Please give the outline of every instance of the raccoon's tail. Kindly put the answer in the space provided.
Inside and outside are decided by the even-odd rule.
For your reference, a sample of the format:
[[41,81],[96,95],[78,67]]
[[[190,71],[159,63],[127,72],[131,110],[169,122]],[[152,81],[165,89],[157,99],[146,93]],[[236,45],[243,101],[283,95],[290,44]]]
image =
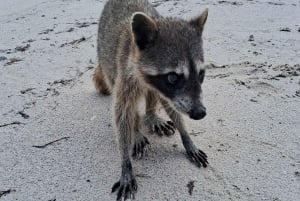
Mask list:
[[100,66],[101,65],[98,65],[95,70],[94,74],[93,79],[95,86],[96,90],[100,92],[105,95],[110,95],[111,93],[110,89],[108,85],[105,80],[104,74]]

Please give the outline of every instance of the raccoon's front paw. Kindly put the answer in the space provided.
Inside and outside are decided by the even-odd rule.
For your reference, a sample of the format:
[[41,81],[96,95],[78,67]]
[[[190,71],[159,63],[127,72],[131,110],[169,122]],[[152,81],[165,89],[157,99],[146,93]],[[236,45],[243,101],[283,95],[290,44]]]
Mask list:
[[117,199],[115,200],[119,201],[123,200],[124,197],[124,201],[128,199],[130,199],[134,200],[135,198],[135,194],[137,191],[137,184],[135,179],[132,173],[127,173],[123,175],[122,175],[119,181],[114,184],[112,188],[112,193],[117,192]]
[[176,129],[173,122],[171,121],[167,121],[165,122],[163,121],[157,124],[154,124],[152,129],[153,133],[154,131],[160,136],[164,136],[162,135],[169,136],[170,136],[174,134],[175,133],[175,129]]
[[139,159],[143,157],[145,152],[146,146],[150,144],[147,138],[141,135],[139,135],[141,136],[135,139],[135,143],[133,147],[132,156],[135,160]]
[[195,148],[191,149],[187,149],[187,154],[189,158],[191,161],[192,162],[198,167],[199,167],[199,168],[203,166],[205,168],[206,168],[208,164],[209,164],[207,160],[207,156],[202,150]]
[[166,121],[156,116],[152,117],[146,117],[145,119],[145,123],[148,127],[150,131],[150,132],[155,133],[160,136],[170,136],[174,134],[176,129],[174,123],[171,121]]

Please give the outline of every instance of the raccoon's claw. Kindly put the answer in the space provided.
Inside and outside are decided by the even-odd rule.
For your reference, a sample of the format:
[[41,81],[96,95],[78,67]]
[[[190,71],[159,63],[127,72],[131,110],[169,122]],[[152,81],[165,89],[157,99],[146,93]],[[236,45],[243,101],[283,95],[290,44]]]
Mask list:
[[203,151],[199,149],[196,149],[192,151],[187,151],[188,157],[190,158],[191,162],[195,163],[199,168],[203,166],[205,168],[206,168],[208,164],[209,164],[207,160],[207,156]]
[[139,159],[143,157],[144,155],[146,146],[150,144],[147,138],[143,136],[142,137],[140,140],[136,140],[136,141],[133,148],[132,157],[135,159]]
[[165,122],[161,122],[160,124],[153,125],[153,127],[152,131],[157,133],[160,136],[170,136],[174,134],[175,132],[175,127],[173,122],[169,121]]
[[124,201],[128,199],[132,199],[133,201],[135,198],[135,194],[137,191],[137,184],[135,179],[133,175],[129,174],[121,177],[120,181],[117,182],[113,185],[111,193],[117,192],[117,201],[121,201],[124,196]]
[[155,133],[159,136],[170,136],[174,134],[176,129],[176,128],[173,122],[171,121],[166,121],[163,119],[154,114],[155,115],[146,115],[144,119],[144,124],[148,127],[148,131],[151,133]]
[[175,126],[173,122],[171,121],[167,121],[167,123],[175,129]]

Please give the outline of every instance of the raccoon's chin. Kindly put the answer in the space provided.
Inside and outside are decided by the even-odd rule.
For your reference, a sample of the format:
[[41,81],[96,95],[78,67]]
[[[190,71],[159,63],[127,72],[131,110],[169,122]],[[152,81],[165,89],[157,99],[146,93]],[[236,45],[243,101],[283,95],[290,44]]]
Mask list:
[[185,110],[183,110],[185,109],[175,104],[172,104],[174,109],[178,112],[187,116],[189,116],[189,113]]

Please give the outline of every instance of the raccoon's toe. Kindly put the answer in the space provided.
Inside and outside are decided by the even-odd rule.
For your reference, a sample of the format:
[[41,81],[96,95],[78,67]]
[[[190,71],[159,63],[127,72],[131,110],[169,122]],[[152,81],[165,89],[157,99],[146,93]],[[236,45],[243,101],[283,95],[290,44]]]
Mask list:
[[196,150],[187,150],[187,154],[189,158],[196,166],[200,168],[201,167],[202,167],[206,168],[209,163],[208,164],[207,156],[203,151],[199,149],[194,149]]
[[152,131],[156,133],[160,136],[170,136],[174,134],[175,132],[175,128],[173,122],[167,121],[168,122],[158,124],[154,124],[153,127]]
[[154,133],[155,133],[159,136],[171,136],[175,133],[176,129],[176,128],[173,122],[171,121],[165,121],[165,120],[158,117],[159,116],[153,115],[155,116],[146,116],[144,121],[145,125],[149,128],[149,132]]
[[143,136],[142,137],[141,139],[137,139],[133,147],[132,156],[133,158],[137,160],[142,158],[144,155],[145,154],[147,145],[149,145],[150,144],[147,138]]
[[117,197],[116,201],[120,201],[129,199],[134,200],[135,198],[135,194],[137,191],[137,183],[135,178],[132,174],[128,173],[125,173],[125,174],[121,176],[120,180],[113,185],[111,192],[113,193],[117,193]]

